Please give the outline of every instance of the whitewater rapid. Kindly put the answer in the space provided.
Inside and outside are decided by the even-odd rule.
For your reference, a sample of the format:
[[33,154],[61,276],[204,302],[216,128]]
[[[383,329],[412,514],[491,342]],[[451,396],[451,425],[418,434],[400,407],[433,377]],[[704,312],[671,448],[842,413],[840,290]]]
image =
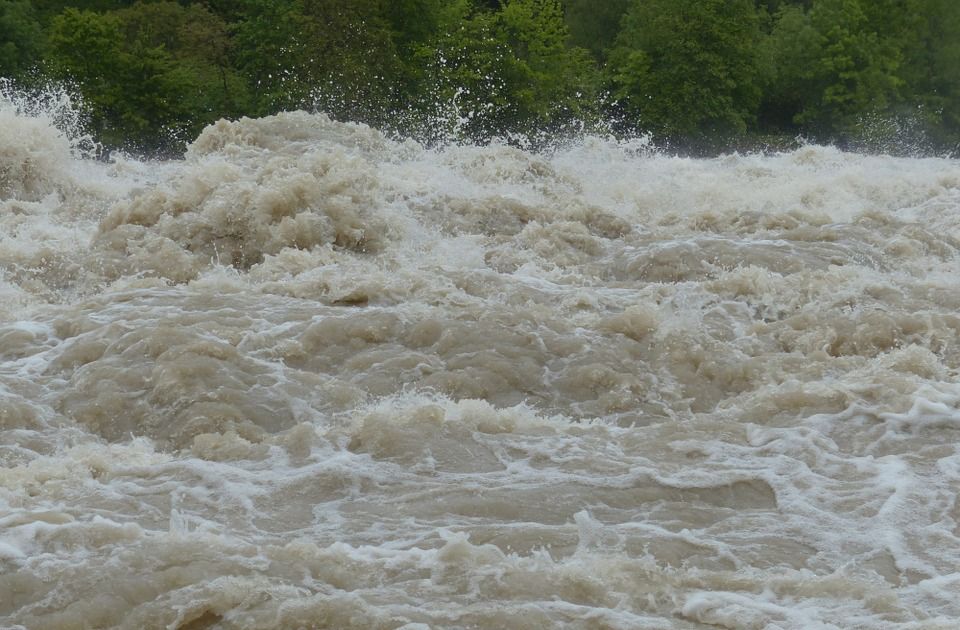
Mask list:
[[703,160],[666,156],[643,143],[590,137],[536,154],[504,145],[428,148],[317,114],[295,113],[211,125],[178,161],[91,160],[48,117],[0,108],[0,627],[35,630],[80,628],[259,629],[285,628],[954,629],[960,625],[960,164],[955,160],[855,155],[816,145],[777,155],[733,155]]

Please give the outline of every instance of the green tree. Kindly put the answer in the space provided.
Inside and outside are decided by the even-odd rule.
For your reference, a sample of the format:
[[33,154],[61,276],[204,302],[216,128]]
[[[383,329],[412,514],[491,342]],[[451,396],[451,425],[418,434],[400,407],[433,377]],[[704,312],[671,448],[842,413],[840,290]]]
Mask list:
[[814,50],[815,54],[806,74],[819,97],[813,106],[800,112],[798,119],[801,123],[812,123],[815,128],[849,129],[861,114],[885,110],[895,98],[901,82],[897,75],[900,60],[898,48],[888,39],[884,39],[872,28],[860,0],[819,0],[810,12],[810,23],[818,36]]
[[56,77],[76,81],[84,94],[95,133],[106,142],[123,143],[123,129],[112,129],[112,121],[119,123],[126,108],[124,87],[118,77],[129,74],[127,66],[129,62],[122,53],[122,29],[119,17],[74,9],[67,9],[53,20],[49,34],[51,50],[48,67]]
[[960,5],[949,0],[930,0],[931,10],[927,13],[931,32],[927,46],[931,62],[929,67],[931,76],[929,92],[932,107],[941,112],[942,122],[946,135],[945,139],[956,151],[960,138]]
[[80,11],[89,11],[100,13],[128,7],[139,0],[30,0],[30,4],[34,7],[40,22],[45,26],[49,26],[53,19],[68,9],[74,9]]
[[434,39],[441,25],[442,19],[442,0],[394,0],[388,3],[384,9],[384,15],[389,22],[393,32],[393,41],[405,59],[411,58],[415,53],[417,49]]
[[901,89],[902,99],[897,112],[899,116],[922,121],[924,134],[934,145],[956,151],[960,146],[960,4],[951,0],[914,0],[909,3],[912,19],[907,22],[912,29],[903,36],[902,62],[899,75],[903,85]]
[[449,4],[440,39],[424,54],[428,80],[435,87],[429,97],[443,103],[455,103],[460,115],[460,132],[476,141],[511,132],[529,133],[546,130],[558,130],[590,115],[596,89],[596,73],[588,52],[581,48],[568,46],[569,34],[560,4],[555,0],[506,0],[498,11],[460,1]]
[[899,99],[899,89],[903,82],[898,73],[901,62],[901,50],[896,38],[882,36],[872,23],[860,0],[817,0],[808,13],[791,7],[781,12],[768,44],[776,68],[769,90],[769,100],[778,103],[781,115],[793,107],[792,121],[804,129],[824,139],[852,134],[865,115],[882,115]]
[[54,76],[77,82],[90,110],[92,127],[107,145],[149,150],[171,151],[193,138],[202,126],[222,116],[241,112],[245,101],[245,83],[226,66],[226,26],[201,6],[184,7],[175,2],[161,1],[136,4],[125,9],[103,13],[67,9],[52,21],[50,32],[51,52],[48,65]]
[[565,0],[564,5],[566,20],[569,29],[572,44],[589,50],[596,60],[602,60],[606,58],[607,49],[613,44],[620,29],[621,20],[629,5],[629,0],[605,0],[601,2],[594,0]]
[[41,27],[35,17],[31,3],[27,0],[0,0],[0,77],[14,78],[21,76],[39,61],[43,41]]
[[497,24],[499,39],[505,40],[510,48],[517,84],[513,91],[519,121],[530,121],[541,127],[554,129],[571,121],[589,117],[592,113],[586,108],[591,102],[596,88],[594,67],[586,49],[567,46],[570,37],[559,2],[555,0],[509,0],[501,10]]
[[609,85],[622,113],[641,128],[673,141],[701,145],[744,133],[754,119],[761,96],[758,59],[759,23],[754,5],[750,0],[633,0],[623,20],[622,29],[610,54],[607,71]]
[[231,66],[232,44],[229,37],[227,24],[203,5],[196,4],[185,6],[173,1],[141,2],[115,13],[120,17],[125,37],[124,49],[129,52],[145,49],[163,51],[170,61],[164,77],[165,89],[172,91],[167,127],[185,139],[192,139],[204,125],[224,116],[236,116],[247,109],[249,98],[246,82]]
[[302,3],[276,0],[245,0],[242,19],[234,26],[234,41],[238,50],[236,64],[251,86],[255,95],[251,111],[256,114],[263,114],[280,109],[294,109],[304,106],[309,99],[310,87],[307,71],[311,59],[309,42],[296,35],[309,31],[308,18],[304,15]]
[[517,132],[561,132],[597,118],[601,91],[612,96],[611,113],[630,130],[643,129],[685,148],[717,149],[746,132],[806,134],[822,140],[854,140],[917,128],[946,146],[960,141],[960,4],[952,0],[475,0],[83,0],[0,0],[0,76],[21,77],[38,65],[54,79],[69,79],[83,92],[94,130],[106,144],[168,149],[195,136],[202,126],[222,116],[263,115],[285,109],[318,108],[334,115],[433,140],[454,135],[480,141]]
[[394,98],[395,102],[391,108],[399,118],[409,118],[416,115],[414,105],[420,92],[426,88],[426,68],[422,61],[430,56],[430,52],[437,39],[445,14],[443,0],[393,0],[384,6],[384,15],[390,24],[392,41],[396,47],[399,60],[396,91]]
[[245,16],[236,27],[236,40],[239,47],[238,67],[251,81],[257,96],[255,110],[260,113],[293,108],[316,107],[337,116],[380,124],[395,95],[402,69],[392,35],[392,31],[379,0],[247,0]]
[[401,81],[402,67],[390,24],[384,13],[385,0],[305,0],[305,12],[311,19],[310,39],[313,43],[313,57],[309,75],[314,86],[314,105],[349,119],[366,121],[380,127],[388,122],[397,97],[398,86]]
[[810,88],[800,76],[807,71],[813,56],[812,52],[817,45],[817,34],[810,25],[808,16],[801,7],[791,6],[781,8],[774,17],[772,31],[760,44],[760,68],[764,88],[758,116],[760,131],[772,133],[785,131],[794,134],[800,131],[799,115],[810,96],[806,91]]

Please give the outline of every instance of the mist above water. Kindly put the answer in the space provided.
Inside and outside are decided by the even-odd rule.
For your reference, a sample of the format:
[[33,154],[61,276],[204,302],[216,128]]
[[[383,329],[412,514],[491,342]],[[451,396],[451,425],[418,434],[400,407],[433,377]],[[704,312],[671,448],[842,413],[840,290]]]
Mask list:
[[644,143],[589,137],[540,153],[500,144],[428,147],[305,112],[212,124],[177,161],[95,160],[50,118],[0,106],[0,619],[6,627],[42,628],[954,628],[960,615],[959,439],[960,167],[955,160],[856,155],[817,145],[775,155],[731,155],[702,160],[663,155]]

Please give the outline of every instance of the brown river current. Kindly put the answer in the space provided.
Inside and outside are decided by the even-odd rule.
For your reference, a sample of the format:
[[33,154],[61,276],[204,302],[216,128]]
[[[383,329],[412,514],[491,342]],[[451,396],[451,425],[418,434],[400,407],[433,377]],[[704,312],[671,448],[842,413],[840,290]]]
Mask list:
[[659,154],[643,144],[589,137],[550,152],[532,153],[503,145],[432,148],[387,139],[373,129],[303,113],[217,124],[204,131],[180,161],[90,160],[44,115],[20,115],[10,103],[0,105],[0,627],[29,629],[710,629],[943,629],[960,628],[960,161],[863,156],[812,145],[786,154],[687,159]]

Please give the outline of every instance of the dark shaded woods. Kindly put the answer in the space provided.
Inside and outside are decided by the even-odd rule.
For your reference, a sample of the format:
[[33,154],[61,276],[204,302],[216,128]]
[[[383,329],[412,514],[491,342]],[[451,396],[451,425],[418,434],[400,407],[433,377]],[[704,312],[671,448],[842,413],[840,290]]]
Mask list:
[[259,116],[290,109],[317,110],[427,142],[455,140],[484,141],[497,137],[530,142],[582,133],[651,134],[657,143],[685,153],[703,154],[734,149],[786,146],[797,137],[863,150],[932,153],[953,151],[960,140],[960,3],[952,0],[214,0],[203,2],[99,0],[0,0],[0,73],[25,91],[63,83],[82,96],[91,132],[107,146],[143,152],[176,153],[207,124],[222,117]]

